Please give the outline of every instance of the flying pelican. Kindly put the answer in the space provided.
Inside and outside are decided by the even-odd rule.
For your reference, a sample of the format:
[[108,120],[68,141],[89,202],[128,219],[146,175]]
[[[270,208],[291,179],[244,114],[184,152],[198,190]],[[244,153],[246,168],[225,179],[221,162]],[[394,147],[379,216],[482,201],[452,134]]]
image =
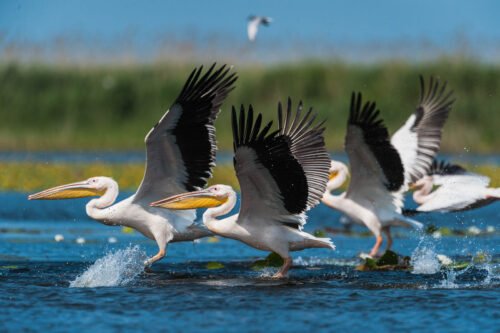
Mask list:
[[273,20],[269,17],[259,16],[255,16],[253,15],[248,18],[247,30],[248,38],[248,39],[253,42],[255,40],[258,30],[259,25],[268,26],[272,21]]
[[[435,160],[428,174],[415,182],[414,187],[416,190],[413,194],[413,200],[421,206],[417,207],[416,212],[429,212],[433,211],[444,212],[448,212],[468,210],[484,206],[500,199],[500,188],[489,188],[490,180],[488,177],[471,172],[458,165],[450,164],[443,161],[439,162]],[[435,185],[439,187],[433,191]]]
[[442,128],[446,120],[452,104],[451,93],[446,93],[446,83],[440,89],[438,81],[430,80],[429,90],[425,90],[423,77],[420,77],[421,89],[420,102],[416,110],[390,140],[387,129],[380,118],[375,103],[367,102],[363,107],[361,94],[352,94],[350,111],[345,142],[345,147],[350,163],[352,177],[347,191],[339,195],[332,195],[331,191],[339,188],[347,179],[350,174],[346,165],[337,161],[331,161],[330,178],[322,202],[328,206],[340,211],[356,223],[363,224],[376,236],[376,242],[368,256],[376,256],[383,240],[381,233],[384,232],[387,238],[387,250],[392,247],[391,226],[400,226],[421,228],[422,224],[402,215],[403,195],[408,188],[408,184],[418,179],[427,172],[440,146]]
[[301,118],[302,102],[298,107],[295,115],[292,115],[290,98],[284,116],[280,102],[278,106],[279,127],[277,131],[269,133],[272,121],[261,129],[262,115],[258,114],[255,123],[252,105],[246,114],[243,105],[240,110],[239,123],[234,106],[232,112],[233,143],[234,149],[234,165],[241,189],[241,205],[239,214],[217,220],[217,217],[227,214],[234,208],[237,198],[235,191],[228,185],[215,185],[203,190],[177,195],[152,203],[152,206],[176,209],[208,208],[203,216],[203,221],[209,230],[224,237],[235,239],[260,250],[275,252],[284,259],[284,264],[273,277],[280,278],[285,276],[293,263],[289,252],[311,248],[335,248],[329,238],[317,238],[302,230],[306,220],[305,212],[319,203],[325,188],[328,176],[329,158],[324,144],[322,123],[312,127],[315,118],[311,109]]
[[230,70],[224,65],[215,70],[215,63],[202,75],[202,66],[193,70],[187,80],[180,94],[172,106],[146,136],[146,166],[144,178],[137,192],[129,198],[114,204],[119,192],[118,184],[112,179],[107,177],[95,177],[82,181],[52,188],[29,196],[29,200],[42,199],[65,199],[101,196],[90,201],[86,206],[87,215],[106,225],[120,225],[134,228],[157,243],[159,249],[158,253],[147,260],[144,265],[149,266],[166,255],[166,247],[169,242],[190,241],[210,234],[206,229],[200,228],[193,224],[196,212],[192,210],[183,212],[167,210],[150,207],[149,203],[169,195],[195,190],[205,186],[214,165],[216,147],[214,122],[219,112],[221,104],[232,89],[237,78],[235,73],[228,74]]

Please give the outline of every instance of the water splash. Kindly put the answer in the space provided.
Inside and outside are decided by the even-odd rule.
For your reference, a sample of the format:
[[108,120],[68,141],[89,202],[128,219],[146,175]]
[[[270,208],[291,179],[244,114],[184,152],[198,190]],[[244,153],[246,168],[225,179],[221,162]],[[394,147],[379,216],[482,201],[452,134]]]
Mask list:
[[272,268],[268,267],[261,270],[258,275],[258,278],[267,279],[273,278],[273,277],[277,272],[280,269],[278,268]]
[[437,254],[435,251],[435,245],[432,241],[425,237],[422,237],[416,249],[412,253],[410,262],[413,269],[412,273],[417,274],[434,274],[440,271],[441,265],[438,259]]
[[470,288],[496,286],[500,281],[500,265],[492,263],[492,257],[483,252],[478,252],[471,260],[470,264],[464,270],[455,270],[449,267],[444,273],[444,278],[437,284],[432,288],[445,289]]
[[468,270],[470,266],[465,269],[466,270],[460,271],[456,271],[452,269],[448,269],[445,273],[444,277],[440,282],[440,283],[432,287],[442,289],[454,289],[459,288],[459,286],[456,282],[457,280],[457,276],[458,276],[464,273]]
[[147,257],[145,253],[137,246],[129,246],[128,248],[109,253],[102,258],[98,259],[83,273],[70,282],[70,287],[105,287],[126,285],[135,279],[144,269],[144,262]]

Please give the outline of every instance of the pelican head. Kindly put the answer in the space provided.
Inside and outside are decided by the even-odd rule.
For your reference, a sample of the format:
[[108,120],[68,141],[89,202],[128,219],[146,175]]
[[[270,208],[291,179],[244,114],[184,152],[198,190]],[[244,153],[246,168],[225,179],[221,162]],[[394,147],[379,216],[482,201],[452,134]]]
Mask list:
[[67,199],[71,199],[95,196],[103,196],[107,189],[113,186],[117,186],[115,181],[107,177],[93,177],[86,180],[50,188],[45,190],[28,196],[28,200],[46,200]]
[[221,206],[227,202],[234,191],[231,186],[223,185],[214,185],[202,190],[184,193],[176,195],[151,203],[150,206],[154,207],[158,207],[176,210],[183,210],[201,208],[209,208]]
[[345,177],[349,177],[350,175],[348,167],[343,163],[342,162],[334,161],[332,159],[331,164],[329,171],[329,179],[330,181],[341,175]]

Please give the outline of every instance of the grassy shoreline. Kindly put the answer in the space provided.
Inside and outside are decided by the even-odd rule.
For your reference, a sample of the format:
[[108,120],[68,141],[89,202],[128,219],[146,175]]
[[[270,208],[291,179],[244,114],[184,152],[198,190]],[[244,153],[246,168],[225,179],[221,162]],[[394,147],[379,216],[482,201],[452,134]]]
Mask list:
[[[49,164],[41,162],[0,162],[0,191],[8,191],[31,192],[75,181],[82,180],[95,176],[106,176],[111,177],[117,181],[122,191],[135,191],[139,185],[143,177],[144,167],[143,163],[53,163]],[[227,184],[238,190],[239,186],[233,167],[231,163],[218,164],[214,169],[214,175],[209,181],[209,185],[216,184]],[[491,186],[496,187],[500,187],[500,166],[496,165],[463,165],[469,169],[485,175],[491,178]]]
[[[321,119],[327,119],[326,143],[330,150],[341,150],[342,146],[351,90],[361,90],[366,98],[375,100],[392,134],[403,123],[417,104],[419,93],[418,75],[435,75],[447,80],[457,99],[444,133],[443,152],[462,152],[464,148],[477,153],[492,153],[500,151],[500,140],[498,134],[500,95],[500,65],[476,63],[465,60],[443,60],[429,63],[416,63],[390,62],[364,65],[333,62],[308,62],[263,66],[235,66],[240,78],[235,89],[230,95],[216,124],[220,149],[231,149],[232,137],[229,125],[231,105],[252,103],[256,111],[264,113],[267,119],[275,119],[277,102],[291,96],[295,104],[302,98],[306,107],[313,106]],[[144,136],[176,97],[193,65],[171,63],[125,66],[63,67],[44,65],[23,65],[5,63],[0,65],[0,150],[81,150],[110,149],[119,150],[142,149]]]

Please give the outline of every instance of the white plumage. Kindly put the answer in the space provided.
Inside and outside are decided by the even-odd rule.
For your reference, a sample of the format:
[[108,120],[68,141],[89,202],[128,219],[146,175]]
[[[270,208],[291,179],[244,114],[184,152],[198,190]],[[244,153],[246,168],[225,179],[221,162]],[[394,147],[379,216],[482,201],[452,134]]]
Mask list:
[[258,16],[251,16],[248,18],[247,31],[248,39],[253,42],[255,39],[260,25],[267,26],[273,21],[270,17]]
[[196,216],[195,210],[185,211],[171,211],[150,207],[150,202],[166,196],[204,187],[214,165],[216,148],[213,124],[219,112],[220,107],[227,94],[232,90],[236,77],[225,65],[215,70],[215,64],[202,74],[202,67],[193,70],[186,82],[180,94],[172,106],[146,136],[146,168],[144,178],[136,194],[115,204],[119,191],[118,185],[113,179],[106,177],[94,177],[87,180],[52,188],[29,196],[29,200],[42,199],[62,199],[98,196],[86,205],[86,211],[88,216],[106,225],[120,225],[133,228],[157,243],[159,250],[157,254],[146,261],[145,265],[150,265],[165,256],[167,243],[178,241],[189,241],[211,234],[206,229],[197,227],[193,222]]
[[417,189],[413,195],[414,201],[418,203],[417,212],[449,212],[467,210],[487,205],[495,201],[500,200],[500,188],[489,188],[490,180],[488,177],[467,171],[463,167],[442,162],[435,161],[428,175],[421,178],[414,185]]
[[286,113],[282,112],[280,104],[278,113],[279,125],[277,131],[269,133],[271,122],[261,129],[263,115],[259,114],[254,122],[252,107],[246,114],[243,106],[238,120],[234,107],[232,120],[235,155],[234,165],[241,189],[241,205],[239,214],[221,219],[216,218],[230,212],[236,204],[236,192],[228,185],[214,185],[205,190],[178,195],[154,203],[151,205],[173,209],[208,208],[203,216],[203,221],[209,230],[221,236],[238,240],[257,249],[275,252],[284,259],[284,264],[275,277],[284,277],[292,263],[289,252],[310,248],[335,248],[329,238],[318,238],[303,231],[305,221],[305,212],[318,203],[324,191],[328,175],[329,161],[322,134],[324,130],[321,124],[312,127],[314,117],[311,110],[301,118],[301,103],[294,116],[291,112],[291,101],[289,100]]
[[322,200],[325,204],[344,213],[353,221],[364,225],[376,236],[376,242],[370,253],[371,257],[376,255],[382,242],[382,231],[387,235],[387,248],[391,248],[392,242],[390,226],[408,226],[421,228],[422,224],[402,215],[403,195],[412,181],[427,172],[431,165],[433,158],[439,149],[442,128],[451,107],[450,93],[445,93],[446,84],[442,87],[431,78],[429,89],[426,91],[421,77],[421,98],[417,109],[391,139],[381,119],[374,103],[367,102],[362,107],[361,94],[352,94],[351,107],[345,142],[345,149],[349,158],[351,170],[351,180],[347,191],[339,196],[330,193],[342,185],[349,174],[347,166],[340,162],[332,161],[330,171],[331,177]]

